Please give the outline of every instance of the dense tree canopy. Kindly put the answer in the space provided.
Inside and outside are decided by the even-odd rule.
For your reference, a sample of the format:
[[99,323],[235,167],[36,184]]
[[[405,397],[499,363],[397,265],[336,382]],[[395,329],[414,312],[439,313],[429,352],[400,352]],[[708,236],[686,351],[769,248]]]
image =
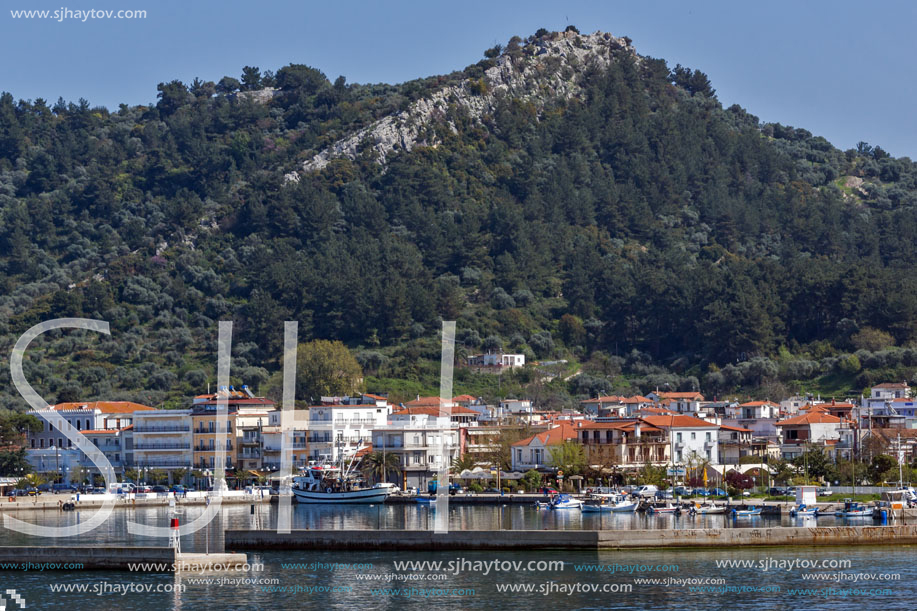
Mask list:
[[[391,155],[382,166],[367,152],[291,182],[283,176],[332,143],[446,85],[479,77],[482,67],[397,85],[333,84],[314,67],[291,64],[272,74],[247,65],[238,78],[159,84],[157,104],[108,110],[85,102],[16,101],[11,94],[0,94],[0,332],[7,354],[18,336],[36,322],[64,315],[110,320],[111,337],[66,331],[35,341],[24,367],[45,398],[130,398],[146,402],[180,401],[214,379],[216,320],[236,321],[232,376],[263,382],[279,369],[283,320],[299,320],[302,340],[340,340],[370,361],[380,377],[424,384],[438,376],[436,332],[442,319],[457,319],[463,351],[509,348],[539,359],[566,358],[592,363],[582,380],[571,378],[565,392],[664,387],[711,389],[713,393],[825,378],[858,390],[885,377],[910,379],[917,374],[917,278],[911,247],[917,236],[917,166],[868,144],[844,152],[804,129],[762,122],[738,106],[723,109],[704,73],[620,50],[607,72],[590,74],[581,99],[551,101],[538,113],[526,101],[504,96],[481,122],[470,121],[458,109],[442,108],[439,145]],[[13,395],[6,368],[0,368],[0,407],[24,407]],[[520,39],[487,51],[486,63],[501,53],[519,53]],[[249,94],[265,85],[279,88],[259,98]]]

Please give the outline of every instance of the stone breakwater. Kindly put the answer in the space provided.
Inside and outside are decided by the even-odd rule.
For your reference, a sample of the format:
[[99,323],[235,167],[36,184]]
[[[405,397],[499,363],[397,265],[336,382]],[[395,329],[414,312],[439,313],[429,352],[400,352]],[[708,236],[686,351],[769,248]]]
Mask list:
[[297,530],[284,534],[266,530],[226,530],[225,535],[226,550],[335,550],[418,551],[501,550],[541,550],[560,549],[595,550],[674,548],[726,548],[756,546],[829,546],[917,544],[917,525],[895,526],[775,527],[769,528],[676,529],[578,531],[568,530],[456,531],[440,534],[427,530]]

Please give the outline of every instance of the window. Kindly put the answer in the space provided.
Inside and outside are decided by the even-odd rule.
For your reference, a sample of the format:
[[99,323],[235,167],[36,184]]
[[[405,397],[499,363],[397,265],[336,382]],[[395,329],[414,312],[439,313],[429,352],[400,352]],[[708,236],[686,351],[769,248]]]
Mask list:
[[677,443],[681,443],[682,441],[682,434],[683,433],[680,432],[676,433],[676,441]]
[[62,448],[63,446],[63,440],[62,438],[58,438],[58,446],[56,447]]
[[29,441],[31,441],[31,448],[35,449],[35,439],[33,438]]
[[68,448],[72,447],[73,443],[72,445],[72,440],[68,439]]
[[43,437],[41,440],[40,438],[40,448],[42,448],[42,450],[45,446],[45,441]]
[[85,423],[85,429],[89,430],[92,428],[90,424],[90,420],[86,418]]
[[696,438],[696,433],[692,431],[691,434],[691,440],[695,440]]
[[706,432],[706,441],[709,442],[711,441],[711,432]]

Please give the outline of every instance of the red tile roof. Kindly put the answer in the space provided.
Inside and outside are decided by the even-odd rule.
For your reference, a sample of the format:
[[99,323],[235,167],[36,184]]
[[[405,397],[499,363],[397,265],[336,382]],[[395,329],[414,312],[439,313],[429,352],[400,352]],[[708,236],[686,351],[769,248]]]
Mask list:
[[653,407],[647,407],[640,410],[639,409],[639,413],[643,414],[647,413],[653,415],[676,415],[675,412],[670,411],[663,408]]
[[448,404],[452,401],[445,401],[437,396],[432,396],[430,397],[420,397],[414,400],[404,403],[405,407],[429,407],[433,406],[437,407],[444,403]]
[[639,396],[636,396],[624,398],[623,397],[622,402],[627,404],[652,403],[652,400],[646,397],[637,395]]
[[138,411],[154,410],[155,408],[127,401],[96,401],[94,402],[75,402],[61,403],[50,407],[56,411],[75,410],[83,409],[90,411],[97,409],[106,414],[131,413]]
[[664,399],[672,399],[676,400],[681,399],[686,399],[702,401],[704,400],[704,396],[700,393],[696,392],[656,392],[657,396]]
[[601,397],[591,398],[580,401],[581,404],[598,403],[617,403],[623,401],[626,397],[618,396],[603,396]]
[[658,428],[719,428],[719,425],[714,424],[701,419],[686,415],[661,415],[659,416],[645,416],[640,419]]
[[872,388],[885,389],[905,389],[910,388],[906,382],[898,383],[887,382],[873,386]]
[[774,426],[796,425],[819,424],[839,424],[844,421],[840,418],[832,416],[824,411],[809,410],[809,413],[777,422]]
[[463,394],[455,397],[453,397],[453,402],[471,402],[476,401],[476,397],[467,394]]
[[721,430],[726,430],[740,432],[752,432],[752,430],[745,428],[726,425],[721,424],[720,427]]
[[544,445],[558,445],[569,440],[574,440],[577,436],[577,431],[579,427],[575,427],[563,421],[560,425],[544,432],[536,434],[512,444],[514,446],[529,446],[536,438]]
[[769,401],[753,401],[740,404],[739,407],[749,407],[768,406],[779,407],[779,405]]

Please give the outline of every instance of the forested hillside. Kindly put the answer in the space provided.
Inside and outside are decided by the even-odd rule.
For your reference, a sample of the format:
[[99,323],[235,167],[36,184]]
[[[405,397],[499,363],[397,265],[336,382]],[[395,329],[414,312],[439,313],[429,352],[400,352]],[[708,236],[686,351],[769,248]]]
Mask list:
[[[545,44],[564,35],[545,32],[486,51],[484,60],[452,74],[395,85],[362,85],[330,80],[316,68],[291,64],[272,73],[246,66],[241,77],[159,84],[157,104],[107,109],[80,102],[0,99],[0,342],[6,356],[18,336],[36,322],[67,315],[105,319],[113,325],[111,337],[67,332],[34,342],[26,368],[31,382],[50,401],[117,397],[176,406],[215,379],[216,321],[235,320],[234,379],[265,388],[280,365],[283,320],[299,320],[301,339],[342,339],[356,354],[373,389],[408,395],[437,385],[440,320],[458,320],[459,356],[499,348],[527,353],[529,359],[562,359],[582,363],[584,374],[543,388],[531,371],[503,377],[460,375],[456,388],[492,396],[535,391],[556,405],[596,392],[700,387],[705,393],[771,395],[802,389],[856,393],[878,379],[916,379],[917,277],[912,250],[917,241],[917,165],[864,143],[845,152],[803,129],[764,123],[738,105],[723,109],[706,74],[636,54],[629,42],[601,44],[572,30],[563,39],[603,61],[583,64]],[[381,160],[370,139],[352,155],[332,156],[317,170],[307,162],[336,143],[393,115],[409,112],[445,88],[451,88],[416,130],[424,141],[394,149]],[[526,75],[527,95],[493,94],[487,70]],[[0,369],[0,406],[23,410],[5,362]]]

